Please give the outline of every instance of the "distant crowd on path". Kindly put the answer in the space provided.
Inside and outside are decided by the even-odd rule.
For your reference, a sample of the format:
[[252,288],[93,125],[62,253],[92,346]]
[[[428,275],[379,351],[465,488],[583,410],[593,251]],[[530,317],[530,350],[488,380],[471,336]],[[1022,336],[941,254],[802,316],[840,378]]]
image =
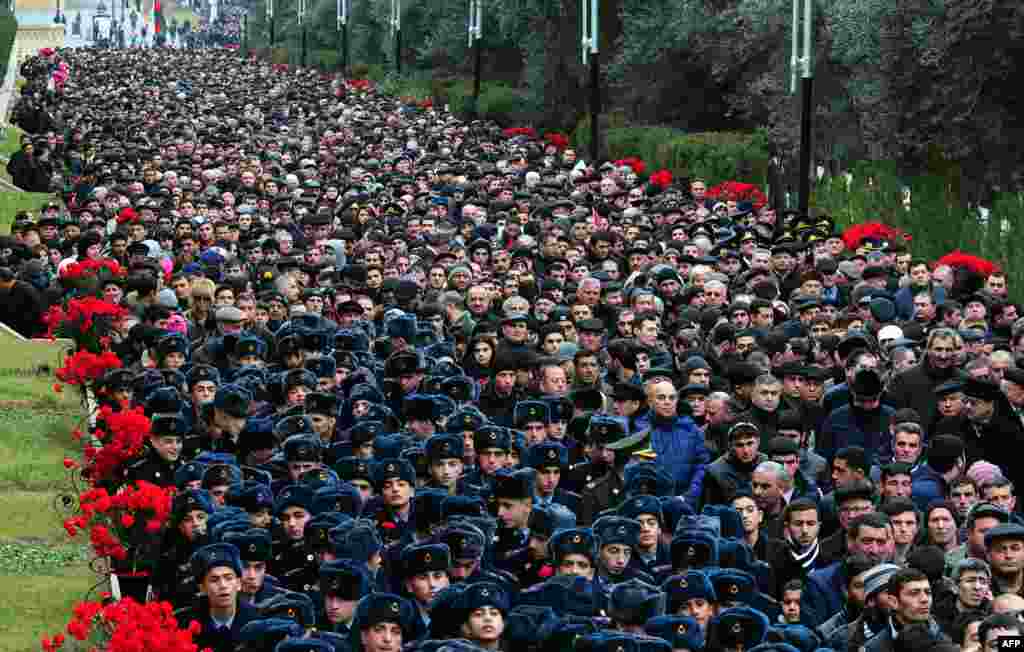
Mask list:
[[[600,652],[995,650],[999,638],[1024,632],[1024,524],[1015,491],[1023,480],[1024,324],[1000,269],[967,255],[943,265],[919,258],[898,231],[856,225],[842,233],[827,215],[780,211],[699,178],[646,180],[633,162],[586,162],[565,142],[400,102],[365,86],[307,69],[277,67],[214,50],[60,51],[35,61],[16,116],[30,134],[11,164],[18,183],[55,190],[55,201],[17,216],[0,245],[0,320],[26,336],[42,336],[45,309],[86,290],[67,271],[77,263],[113,259],[128,273],[100,275],[93,291],[128,310],[112,331],[111,347],[124,364],[101,381],[101,404],[144,407],[153,427],[145,452],[121,468],[109,490],[140,480],[177,489],[171,521],[160,535],[136,541],[143,570],[114,567],[124,593],[172,602],[184,623],[200,621],[199,648],[284,651],[513,650]],[[47,89],[44,77],[59,59],[72,71],[61,90]]]

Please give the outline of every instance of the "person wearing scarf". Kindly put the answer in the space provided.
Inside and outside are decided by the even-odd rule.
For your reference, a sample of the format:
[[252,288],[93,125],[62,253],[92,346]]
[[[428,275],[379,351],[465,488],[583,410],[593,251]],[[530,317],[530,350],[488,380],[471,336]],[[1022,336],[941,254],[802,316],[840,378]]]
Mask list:
[[[851,607],[852,601],[848,598],[845,609],[852,619],[849,625],[836,631],[828,642],[831,647],[839,652],[863,649],[866,643],[890,625],[890,611],[887,606],[891,601],[880,600],[880,594],[888,591],[888,583],[893,574],[901,570],[901,567],[894,564],[885,563],[879,564],[862,574],[863,586],[863,608]],[[855,616],[851,609],[858,612]],[[849,586],[853,587],[855,583],[851,582]]]
[[824,558],[820,556],[820,514],[817,504],[809,499],[802,498],[791,501],[783,511],[783,538],[779,545],[771,547],[766,560],[775,570],[776,595],[781,595],[782,589],[790,580],[796,579],[805,580],[810,572],[826,566]]

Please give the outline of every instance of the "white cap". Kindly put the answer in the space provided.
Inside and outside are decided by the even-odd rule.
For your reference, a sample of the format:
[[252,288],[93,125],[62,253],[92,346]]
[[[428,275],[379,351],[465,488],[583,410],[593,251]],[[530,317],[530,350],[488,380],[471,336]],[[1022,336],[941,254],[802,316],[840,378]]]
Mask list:
[[887,340],[892,340],[901,339],[904,335],[902,330],[899,326],[893,325],[887,325],[878,331],[878,339],[879,343],[883,343]]

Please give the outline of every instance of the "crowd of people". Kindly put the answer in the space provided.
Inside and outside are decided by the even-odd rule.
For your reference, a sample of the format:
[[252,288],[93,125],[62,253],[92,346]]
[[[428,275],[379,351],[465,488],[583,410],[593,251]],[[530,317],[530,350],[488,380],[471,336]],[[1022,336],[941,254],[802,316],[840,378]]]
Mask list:
[[75,262],[114,258],[128,274],[101,276],[98,291],[129,311],[110,335],[123,366],[102,379],[101,403],[144,407],[152,422],[147,451],[120,470],[110,489],[140,480],[176,489],[171,521],[158,540],[142,542],[148,570],[120,578],[122,592],[173,603],[183,623],[199,621],[201,649],[290,651],[513,650],[602,652],[991,650],[1024,630],[1024,525],[1014,491],[1023,474],[1012,450],[1024,439],[1024,326],[1000,269],[962,256],[955,265],[922,260],[893,229],[840,231],[827,215],[808,216],[713,191],[708,179],[645,179],[625,163],[585,161],[567,144],[413,105],[317,71],[277,67],[212,50],[147,51],[144,66],[131,51],[60,51],[72,74],[59,91],[30,78],[21,119],[48,127],[26,140],[55,164],[57,200],[18,218],[0,245],[0,319],[26,336],[42,334],[44,309],[79,292],[60,273]]

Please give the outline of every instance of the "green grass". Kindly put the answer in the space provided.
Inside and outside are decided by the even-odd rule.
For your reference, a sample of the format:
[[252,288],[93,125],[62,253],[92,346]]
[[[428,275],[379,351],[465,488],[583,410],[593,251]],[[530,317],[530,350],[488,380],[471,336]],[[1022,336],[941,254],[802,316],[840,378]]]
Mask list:
[[[0,503],[0,585],[4,585],[4,595],[0,603],[0,652],[20,652],[39,649],[39,639],[62,630],[70,617],[72,604],[88,597],[98,578],[88,566],[85,540],[71,542],[60,525],[68,514],[62,507],[60,496],[70,491],[70,483],[62,462],[77,447],[70,434],[82,415],[71,387],[62,395],[53,394],[53,376],[9,372],[0,378],[0,492],[5,497]],[[0,334],[0,359],[6,370],[35,369],[43,361],[55,368],[57,346],[49,343],[20,343]]]
[[0,144],[0,156],[9,157],[21,148],[21,137],[24,133],[20,128],[13,125],[8,125],[4,130],[4,139]]
[[28,193],[17,191],[0,191],[0,233],[7,235],[16,214],[23,210],[31,212],[34,216],[38,217],[40,208],[48,201],[53,199],[53,195],[44,193]]

